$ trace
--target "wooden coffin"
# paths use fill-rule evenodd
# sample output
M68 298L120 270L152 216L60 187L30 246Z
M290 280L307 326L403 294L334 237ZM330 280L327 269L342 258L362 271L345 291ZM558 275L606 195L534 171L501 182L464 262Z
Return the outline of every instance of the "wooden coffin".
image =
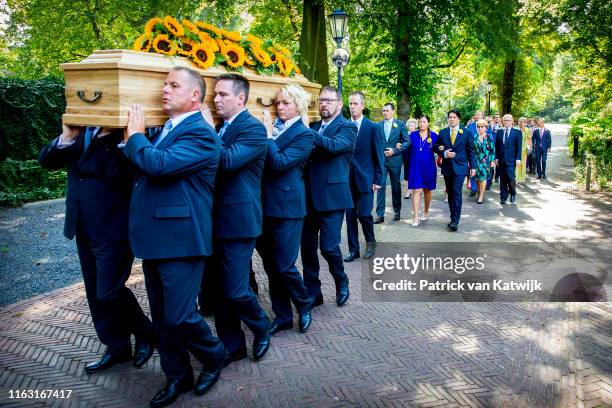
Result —
M98 50L79 63L66 63L61 65L65 75L65 93L67 105L63 120L66 125L91 126L126 127L129 107L135 103L143 105L147 126L162 126L168 117L163 111L161 102L163 82L170 69L176 66L186 66L200 72L206 84L205 101L216 116L213 102L215 78L219 75L228 72L222 67L215 67L205 70L200 69L185 57L176 57L119 49L121 50ZM250 93L247 107L252 114L261 120L262 110L268 107L275 117L276 111L273 100L278 89L287 84L298 84L313 95L309 111L309 121L320 120L316 103L321 85L310 82L300 74L292 78L280 76L263 76L250 69L245 69L243 74L250 82ZM220 122L219 118L215 116L215 121Z

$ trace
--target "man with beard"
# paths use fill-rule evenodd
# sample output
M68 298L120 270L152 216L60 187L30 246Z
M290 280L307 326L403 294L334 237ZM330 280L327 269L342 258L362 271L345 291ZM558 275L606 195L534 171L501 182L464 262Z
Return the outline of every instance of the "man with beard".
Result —
M342 223L345 209L353 207L349 183L349 170L357 133L357 126L342 117L342 97L334 87L323 87L319 94L319 112L322 120L311 124L310 127L317 132L314 136L314 147L310 157L310 162L305 172L307 211L302 232L301 253L303 267L304 281L310 297L313 298L313 307L323 304L319 274L320 267L317 249L320 248L322 256L327 262L336 287L336 301L339 306L345 305L349 297L349 280L345 272L340 248Z

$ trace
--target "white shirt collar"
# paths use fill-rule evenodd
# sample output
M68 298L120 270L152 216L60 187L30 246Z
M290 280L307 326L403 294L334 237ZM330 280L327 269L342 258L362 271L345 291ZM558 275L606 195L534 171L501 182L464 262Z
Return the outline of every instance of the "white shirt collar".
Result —
M172 129L176 128L180 123L188 117L196 113L200 112L199 110L195 110L195 111L186 112L174 117L171 119L172 125Z
M353 121L358 127L359 129L361 125L364 117L363 115L361 116L357 119L352 119L351 117L351 121Z
M285 128L285 130L289 128L299 120L301 119L301 116L299 115L295 117L284 122Z
M244 108L238 112L226 121L227 123L228 121L228 125L232 123L236 118L239 115L247 109L245 108Z

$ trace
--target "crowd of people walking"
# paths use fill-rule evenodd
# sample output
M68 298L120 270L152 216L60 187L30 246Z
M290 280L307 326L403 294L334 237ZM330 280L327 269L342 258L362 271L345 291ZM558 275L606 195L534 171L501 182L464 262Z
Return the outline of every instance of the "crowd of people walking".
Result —
M322 87L318 99L320 121L307 123L311 95L295 84L282 87L275 96L276 118L266 111L261 122L246 110L250 87L248 79L235 73L218 76L214 88L214 109L223 122L215 126L211 112L203 103L206 88L199 73L183 67L171 69L164 82L161 104L170 118L162 128L146 129L143 107L132 105L126 131L92 127L84 128L64 126L62 133L41 150L39 162L47 168L69 168L64 235L71 239L75 237L93 323L100 340L107 348L102 357L84 368L90 375L129 361L137 368L144 366L157 348L167 383L150 401L152 407L170 406L180 394L193 390L196 395L205 395L218 380L223 368L248 356L244 326L253 333L252 358L256 363L267 355L273 335L294 328L292 304L297 312L299 333L307 332L313 323L312 309L325 301L321 288L319 252L327 264L336 288L334 301L339 308L349 302L349 280L343 264L362 257L358 229L360 224L365 238L364 259L372 258L376 252L375 224L384 223L387 178L391 185L393 220L400 221L402 167L412 201L414 227L428 219L439 166L444 177L450 215L449 231L457 231L460 223L463 185L467 182L481 205L493 179L499 177L501 204L516 204L516 183L524 181L525 172L537 171L538 178L546 178L546 158L551 146L551 134L540 119L535 128L522 117L516 129L512 115L496 116L487 121L479 111L466 127L461 126L461 113L454 109L447 112L448 126L435 133L426 114L405 123L396 118L393 103L385 104L380 124L364 118L365 96L360 90L349 93L350 120L342 117L343 97L334 87ZM269 292L274 318L269 320L254 291L251 258L257 249L269 282ZM132 292L125 286L135 257L141 258L152 320L145 315ZM340 248L342 224L346 223L349 253L344 257ZM214 314L215 336L202 316ZM196 380L189 356L202 364ZM301 252L302 274L295 265Z

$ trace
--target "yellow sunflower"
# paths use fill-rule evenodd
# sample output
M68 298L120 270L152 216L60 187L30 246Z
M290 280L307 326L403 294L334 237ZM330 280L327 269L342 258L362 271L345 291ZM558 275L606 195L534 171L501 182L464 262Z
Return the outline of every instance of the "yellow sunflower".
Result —
M215 61L215 53L210 49L202 45L195 45L192 50L191 57L193 60L200 68L205 69L212 67Z
M267 52L262 49L258 47L251 47L250 49L255 59L260 63L266 68L270 66L273 62L270 56Z
M237 68L243 66L245 61L245 51L242 47L237 44L233 43L226 43L225 52L221 51L222 55L226 58L227 65L232 68Z
M199 35L200 43L210 49L214 52L215 52L219 51L219 47L216 41L209 34L204 32L200 32Z
M179 45L177 49L177 53L181 55L187 56L191 55L193 48L198 44L185 37L181 37Z
M248 41L254 46L259 47L263 44L263 40L260 38L251 34L248 34L247 37L247 41Z
M280 45L275 43L274 45L274 49L284 56L289 57L291 56L291 52L286 48Z
M239 32L235 31L233 31L221 30L221 33L222 37L228 39L232 41L239 42L241 39L241 35Z
M158 53L169 55L175 55L177 50L177 43L169 39L168 35L163 34L156 37L153 41L152 48Z
M204 30L213 33L217 37L221 37L222 35L221 30L214 26L210 24L199 21L195 23L197 27L201 30Z
M299 67L298 67L296 64L295 69L296 74L302 74L302 73Z
M185 18L182 22L183 27L188 29L190 33L197 35L200 33L198 28L195 24L190 21L186 19Z
M177 21L177 20L170 16L165 16L167 17L164 17L163 23L166 29L172 34L177 37L181 37L185 34L183 26Z
M253 66L257 64L252 60L249 57L245 52L245 63L248 65Z
M154 33L157 29L157 25L163 25L164 20L158 17L153 17L155 18L151 18L147 23L146 22L144 34L149 34Z
M133 45L132 49L136 51L147 52L151 49L152 43L150 36L146 34L143 34L136 39Z
M216 38L215 41L215 42L219 49L219 52L224 53L226 49L226 45L225 41L220 38Z

